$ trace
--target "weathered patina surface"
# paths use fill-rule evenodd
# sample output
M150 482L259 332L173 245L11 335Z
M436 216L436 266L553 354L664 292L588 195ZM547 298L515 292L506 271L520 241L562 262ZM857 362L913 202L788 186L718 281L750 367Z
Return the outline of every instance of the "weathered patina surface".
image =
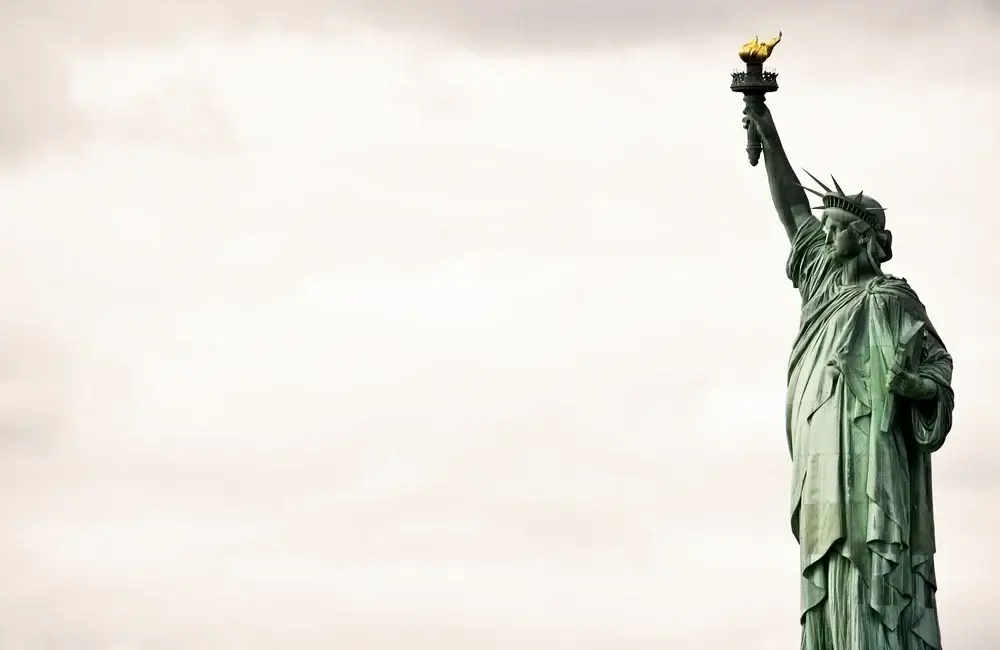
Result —
M768 107L762 102L747 104L744 126L756 131L762 146L773 203L792 246L785 271L801 297L801 322L789 361L786 411L787 437L792 460L791 528L800 547L802 650L925 650L942 648L935 599L935 540L931 482L931 454L942 446L951 428L954 394L951 387L952 359L919 298L905 280L883 273L882 267L892 256L892 239L881 204L862 193L846 194L835 181L811 191L821 197L820 218L813 215L806 192L787 159Z

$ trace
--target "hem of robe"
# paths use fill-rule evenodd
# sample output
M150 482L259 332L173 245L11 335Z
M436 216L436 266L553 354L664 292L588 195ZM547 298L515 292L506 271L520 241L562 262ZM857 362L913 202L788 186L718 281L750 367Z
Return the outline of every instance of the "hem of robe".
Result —
M809 606L804 606L799 617L799 624L805 627L807 614L825 605L829 597L828 568L833 555L837 555L847 560L852 570L857 573L859 584L864 585L870 601L862 604L872 612L872 618L893 634L899 634L899 625L889 626L879 610L870 604L872 592L868 580L853 559L843 552L843 537L830 545L827 551L810 563L803 572L803 577L820 592ZM911 598L901 609L900 620L909 616L903 631L916 637L930 650L941 650L941 635L936 606L917 608L915 600ZM922 580L932 594L938 590L933 582L923 580L923 573L913 570L914 580ZM924 558L917 562L915 557L914 569L921 565L933 564L933 558ZM907 643L899 650L906 650L912 647ZM816 580L807 578L807 574L812 575Z
M863 608L864 612L858 611L860 618L845 621L841 616L830 612L829 595L825 595L817 605L803 612L801 619L802 635L800 650L906 650L942 650L935 609L919 613L902 628L892 629L885 625L876 609L870 606L867 598L870 594L862 574L854 563L835 547L823 556L820 566L827 592L836 591L849 602L856 596L861 596L860 600L854 600L853 606ZM843 592L845 576L843 572L845 566L853 575L850 579L855 590L847 593ZM832 566L838 559L846 560L838 575ZM871 628L866 629L868 625L880 626L882 630ZM830 584L831 572L836 576ZM811 616L823 617L818 621ZM859 641L862 647L855 647Z

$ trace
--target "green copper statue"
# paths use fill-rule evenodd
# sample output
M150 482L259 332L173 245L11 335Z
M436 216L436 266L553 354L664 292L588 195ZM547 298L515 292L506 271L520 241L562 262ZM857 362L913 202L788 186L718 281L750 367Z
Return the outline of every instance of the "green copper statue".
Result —
M785 272L801 296L801 321L789 362L786 408L787 437L792 459L791 528L800 547L802 650L940 650L941 644L935 600L935 538L931 483L931 454L942 446L951 427L954 396L951 386L953 361L920 300L904 279L882 273L882 265L892 258L892 239L881 204L863 193L845 194L834 179L832 190L810 175L823 192L803 187L788 160L768 108L762 100L746 102L744 123L762 147L772 200L792 247ZM806 190L822 197L821 218L812 216Z

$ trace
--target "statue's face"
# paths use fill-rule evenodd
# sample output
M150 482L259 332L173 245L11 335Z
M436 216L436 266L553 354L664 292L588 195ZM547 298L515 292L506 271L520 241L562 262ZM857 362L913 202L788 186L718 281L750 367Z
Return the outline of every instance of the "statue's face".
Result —
M832 246L835 257L842 262L847 262L853 260L861 254L867 241L868 227L866 223L847 212L836 208L827 208L823 214L824 226L828 233L828 241Z

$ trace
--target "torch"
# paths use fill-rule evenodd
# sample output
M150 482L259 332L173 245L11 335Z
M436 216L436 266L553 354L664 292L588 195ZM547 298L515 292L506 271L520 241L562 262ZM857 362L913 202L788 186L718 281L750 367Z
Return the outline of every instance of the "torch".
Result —
M772 70L765 70L762 65L769 57L773 49L781 41L781 33L776 37L761 44L756 37L742 46L739 52L739 57L746 65L745 71L736 70L732 74L731 91L743 93L747 107L764 102L766 93L778 90L777 73ZM746 149L751 167L758 164L762 148L756 129L750 124L747 129L747 142Z

